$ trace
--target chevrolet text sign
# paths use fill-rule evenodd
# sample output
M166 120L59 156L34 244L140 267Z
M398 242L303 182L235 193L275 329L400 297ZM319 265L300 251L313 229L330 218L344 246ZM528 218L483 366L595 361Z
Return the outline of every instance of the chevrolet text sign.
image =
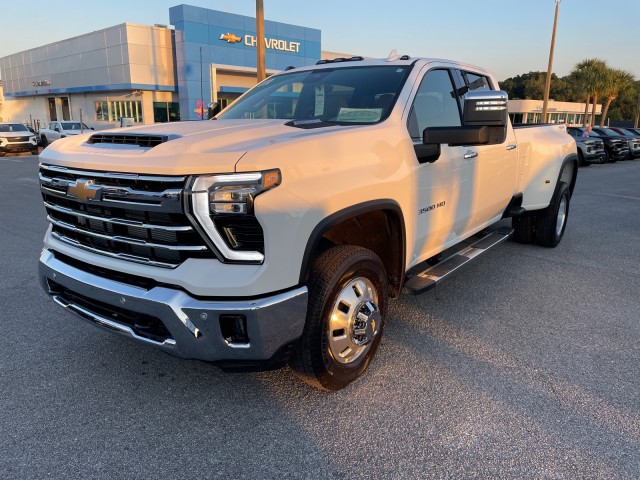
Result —
M282 40L271 38L265 38L265 48L275 50L299 53L301 43L299 42ZM255 36L248 34L242 38L232 33L220 34L219 39L228 43L238 43L243 40L246 46L253 47L257 46L257 39Z

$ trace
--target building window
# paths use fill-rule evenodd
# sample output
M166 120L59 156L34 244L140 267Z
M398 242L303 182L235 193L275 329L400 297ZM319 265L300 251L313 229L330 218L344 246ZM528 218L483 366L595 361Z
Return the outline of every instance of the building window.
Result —
M97 107L95 108L96 114L96 120L99 121L108 121L108 106L107 102L96 102L95 106Z
M126 117L133 118L136 123L141 123L143 120L142 109L142 105L141 101L120 101L106 102L96 102L96 121L104 121L119 122L121 117Z
M520 124L523 123L523 114L521 113L514 113L512 119L512 123L516 124Z
M153 102L154 116L154 123L162 123L180 121L179 103L175 102Z

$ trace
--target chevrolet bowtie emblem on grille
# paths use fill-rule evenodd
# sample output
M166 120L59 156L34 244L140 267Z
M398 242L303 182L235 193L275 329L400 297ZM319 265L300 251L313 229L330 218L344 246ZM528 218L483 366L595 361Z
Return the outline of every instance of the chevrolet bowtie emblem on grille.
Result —
M100 199L101 195L102 186L95 185L93 180L78 179L75 183L75 185L68 185L67 188L66 195L82 202L86 202L89 200Z
M243 37L240 37L232 33L229 33L225 34L221 34L220 38L218 39L226 41L228 43L237 43L241 41Z

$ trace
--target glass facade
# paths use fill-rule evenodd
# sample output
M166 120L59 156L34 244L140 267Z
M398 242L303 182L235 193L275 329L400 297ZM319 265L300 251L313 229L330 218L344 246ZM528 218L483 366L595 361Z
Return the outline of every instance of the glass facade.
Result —
M95 119L98 121L102 121L119 122L122 117L134 118L135 123L143 123L142 101L101 101L95 103L95 110L96 114Z
M180 117L179 102L153 102L154 116L154 123L162 123L180 121Z

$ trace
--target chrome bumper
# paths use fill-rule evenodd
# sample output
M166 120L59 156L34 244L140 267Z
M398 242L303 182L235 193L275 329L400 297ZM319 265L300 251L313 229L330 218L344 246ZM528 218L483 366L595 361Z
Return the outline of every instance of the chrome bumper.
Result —
M180 290L159 286L147 289L100 277L69 265L56 258L52 252L45 249L40 256L39 273L41 285L57 304L95 325L161 349L176 356L216 362L258 362L272 359L281 348L299 338L303 331L307 304L307 288L301 287L264 298L231 300L197 299ZM231 343L223 337L220 315L241 315L246 318L247 343ZM159 320L168 332L167 338L159 338L142 333L133 325L118 320L128 317L139 315Z

